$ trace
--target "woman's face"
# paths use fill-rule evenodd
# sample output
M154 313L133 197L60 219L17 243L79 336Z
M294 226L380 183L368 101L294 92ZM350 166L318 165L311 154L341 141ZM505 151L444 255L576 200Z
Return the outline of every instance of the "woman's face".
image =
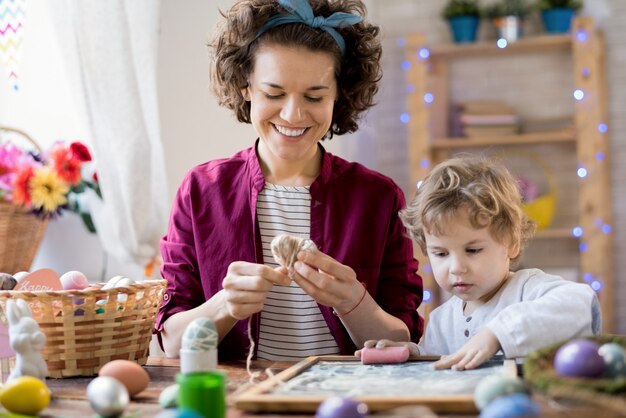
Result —
M301 162L305 164L315 157L317 150L317 143L330 129L334 105L337 95L337 89L335 77L335 63L333 54L319 51L314 52L302 47L289 47L272 44L260 45L257 52L247 88L242 92L251 105L250 115L252 123L261 140L262 156L267 164L288 162L293 163Z

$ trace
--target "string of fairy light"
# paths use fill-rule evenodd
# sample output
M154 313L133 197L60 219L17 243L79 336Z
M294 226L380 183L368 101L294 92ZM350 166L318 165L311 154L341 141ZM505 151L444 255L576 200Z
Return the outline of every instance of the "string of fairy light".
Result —
M588 251L590 245L582 239L588 236L593 232L587 233L582 226L574 226L571 230L571 235L580 240L579 249L581 253ZM602 290L604 284L601 277L597 277L589 272L584 272L582 275L583 280L590 285L591 288L598 292ZM594 225L599 233L608 234L612 234L612 226L598 218L594 220ZM576 176L582 181L588 177L589 171L585 164L579 163L576 168ZM588 41L589 37L585 29L580 28L576 30L574 38L576 42L583 43ZM587 97L584 89L578 87L573 90L572 95L576 102L583 102ZM431 54L430 49L423 47L416 51L416 56L419 60L428 61ZM605 141L609 128L606 122L600 122L597 126L597 130ZM435 95L431 92L425 92L423 96L424 103L428 106L432 104L435 100ZM406 111L400 114L400 122L407 125L411 119L410 114ZM496 39L496 46L501 49L507 48L508 42L505 38ZM423 298L423 302L427 303L432 300L432 293L429 289L424 289ZM412 65L411 61L407 59L402 61L401 66L402 70L406 72L410 70ZM605 161L606 157L605 152L599 151L595 153L595 159L600 162ZM426 169L430 166L430 162L428 158L422 158L419 163L422 169ZM581 74L584 79L590 78L591 74L590 68L581 68ZM407 94L411 94L415 93L415 86L407 82L405 90ZM397 46L404 49L406 46L406 38L398 38L396 41ZM432 274L432 269L430 264L426 264L422 267L425 274ZM420 188L421 180L416 183L416 187Z

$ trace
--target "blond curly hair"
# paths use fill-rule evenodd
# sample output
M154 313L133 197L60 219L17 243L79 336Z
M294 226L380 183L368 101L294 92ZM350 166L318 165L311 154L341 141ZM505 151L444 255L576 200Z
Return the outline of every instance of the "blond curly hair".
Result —
M528 219L522 208L522 200L518 183L512 174L501 164L486 157L470 155L462 155L445 161L437 165L420 184L413 199L406 208L400 212L400 217L412 239L418 244L422 251L426 255L425 232L436 235L444 234L449 221L462 210L467 210L470 224L477 229L488 227L493 238L501 244L509 248L519 246L518 254L510 261L517 262L521 256L524 248L535 231L535 223Z

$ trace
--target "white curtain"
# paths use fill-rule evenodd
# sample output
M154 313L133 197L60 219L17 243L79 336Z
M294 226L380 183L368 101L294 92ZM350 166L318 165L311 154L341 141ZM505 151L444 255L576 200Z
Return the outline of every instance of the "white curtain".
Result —
M90 209L104 249L120 261L144 264L159 253L158 244L166 229L168 207L165 167L160 134L157 93L157 62L160 2L155 0L55 0L47 3L54 22L56 39L60 45L72 95L81 119L97 164L97 172L104 198L102 202L94 194L90 199Z

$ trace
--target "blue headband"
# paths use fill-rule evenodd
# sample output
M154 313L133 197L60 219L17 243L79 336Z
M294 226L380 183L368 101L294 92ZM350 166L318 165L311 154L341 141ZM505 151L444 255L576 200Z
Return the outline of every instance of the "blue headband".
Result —
M258 32L255 39L271 28L285 24L294 23L303 23L313 28L321 28L330 34L339 46L343 56L345 52L345 42L343 38L334 28L338 28L345 27L357 24L362 20L361 16L343 12L338 12L334 13L328 17L319 16L315 16L308 0L278 0L278 3L289 13L286 15L274 15L268 19Z

